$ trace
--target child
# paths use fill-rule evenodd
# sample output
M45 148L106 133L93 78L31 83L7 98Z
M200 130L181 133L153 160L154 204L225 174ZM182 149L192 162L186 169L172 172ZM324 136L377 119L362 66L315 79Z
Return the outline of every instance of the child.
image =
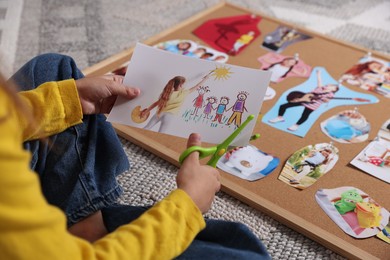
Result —
M196 258L205 254L217 258L225 258L232 255L239 259L269 257L264 247L245 226L237 223L218 221L205 221L202 216L210 207L214 196L220 185L218 171L211 167L200 165L197 153L192 153L184 162L177 176L177 189L156 205L148 209L115 204L122 191L116 181L116 176L129 168L128 161L114 130L100 113L108 113L118 95L131 100L141 93L138 89L126 87L122 84L123 77L112 75L85 79L70 57L52 54L46 54L33 59L14 75L12 81L6 82L0 76L0 185L0 220L2 224L0 228L0 259L94 259L98 258L115 259L148 259ZM188 146L201 145L199 135L190 135ZM16 82L23 91L17 94L10 88L11 82ZM240 241L233 241L235 233ZM22 141L27 141L24 146L27 151L22 148ZM192 243L198 232L200 236ZM37 138L47 138L41 142Z

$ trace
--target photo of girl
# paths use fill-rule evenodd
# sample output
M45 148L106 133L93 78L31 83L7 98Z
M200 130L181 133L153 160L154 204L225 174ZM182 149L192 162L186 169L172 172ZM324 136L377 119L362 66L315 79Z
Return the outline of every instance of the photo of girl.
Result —
M379 59L373 58L369 55L360 60L360 61L348 70L341 76L340 81L345 82L351 85L359 87L368 91L371 91L384 96L390 98L390 63L386 61Z
M283 51L284 49L290 45L298 42L301 41L312 38L311 36L304 34L299 32L295 29L284 26L279 26L276 30L272 32L265 36L262 46L263 47L268 50L271 51L279 53Z
M308 80L304 83L290 89L281 95L279 99L271 109L262 117L262 122L281 130L299 136L304 137L320 115L326 111L340 105L352 105L376 103L379 100L374 96L353 91L341 85L326 72L325 68L319 67L315 67L312 72Z
M288 77L300 77L309 78L311 71L311 67L303 62L303 61L299 59L299 55L296 53L294 57L290 56L285 56L275 53L268 53L258 58L258 60L261 64L260 70L267 70L272 72L271 81L275 83L282 81Z
M317 181L321 177L330 171L334 166L338 160L338 149L330 143L320 143L313 145L309 145L297 151L288 159L279 176L279 179L289 185L299 189L305 189Z

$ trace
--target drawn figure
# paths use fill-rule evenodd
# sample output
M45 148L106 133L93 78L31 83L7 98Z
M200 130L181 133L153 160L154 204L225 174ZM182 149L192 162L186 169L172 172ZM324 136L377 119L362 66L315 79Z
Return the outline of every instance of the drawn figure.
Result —
M354 211L356 207L356 203L360 202L364 202L362 196L358 193L356 189L352 189L346 191L341 194L341 196L340 200L336 201L334 205L339 213L343 215L344 214L348 212Z
M242 48L247 45L254 39L255 33L256 32L250 31L245 34L241 35L235 42L232 49L230 50L229 50L228 54L233 55L233 56L237 54L241 48Z
M149 130L158 123L160 123L159 130L157 131L165 133L166 127L179 112L182 104L187 96L202 85L210 76L213 71L212 71L203 77L201 81L194 86L190 88L185 89L183 86L186 80L183 76L177 76L168 81L161 94L158 100L153 103L148 107L141 111L140 117L147 117L147 116L153 108L157 107L157 111L150 120L144 128Z
M210 91L208 86L201 86L197 88L198 96L193 100L194 108L195 108L191 115L193 115L197 116L197 113L199 109L203 107L204 99L204 95L205 93Z
M228 121L227 124L228 125L232 124L234 122L237 127L238 127L241 125L242 113L247 110L245 106L245 100L246 100L249 93L244 91L242 91L237 95L237 99L234 105L230 108L228 110L232 109L233 112Z
M217 106L215 118L214 117L213 122L218 121L220 123L221 123L222 117L224 112L227 111L226 107L229 102L229 98L225 96L224 96L220 98L220 102L218 106Z
M217 109L213 107L213 104L216 103L217 99L217 97L213 96L206 98L207 103L204 107L203 113L205 118L208 119L209 119L209 116L213 110Z
M294 177L295 178L290 180L290 184L299 184L301 179L313 171L318 167L325 164L329 163L331 159L330 156L333 152L329 149L325 148L318 151L314 150L310 151L309 153L302 163L295 166L294 170L299 174Z
M346 82L351 85L358 86L363 89L377 93L390 98L390 78L389 67L386 62L379 60L373 60L370 58L369 60L355 65L350 69L344 73L340 80L342 82Z
M291 131L296 131L299 127L302 124L308 119L311 113L320 107L323 103L327 103L334 97L336 92L340 89L338 86L334 84L322 85L321 77L319 69L317 71L317 86L312 92L306 93L299 92L295 91L290 93L287 97L287 103L283 104L279 107L278 115L276 118L268 120L271 123L275 123L282 122L285 120L283 116L287 109L292 107L301 106L305 107L301 116L297 122L293 125L287 129Z

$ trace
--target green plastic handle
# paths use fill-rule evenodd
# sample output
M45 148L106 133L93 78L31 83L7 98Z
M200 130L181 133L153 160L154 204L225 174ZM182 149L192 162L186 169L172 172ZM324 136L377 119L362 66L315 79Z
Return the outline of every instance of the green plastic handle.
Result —
M179 163L182 164L183 162L191 153L196 151L199 152L199 158L201 159L213 154L216 152L217 148L216 146L206 148L199 146L192 146L187 149L181 154L179 159Z

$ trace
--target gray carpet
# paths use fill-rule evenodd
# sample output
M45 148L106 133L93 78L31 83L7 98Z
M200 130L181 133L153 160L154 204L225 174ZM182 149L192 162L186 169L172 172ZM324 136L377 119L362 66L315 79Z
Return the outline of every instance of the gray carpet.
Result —
M41 53L56 52L71 55L82 69L92 65L134 45L138 41L142 41L219 2L218 0L104 0L0 0L0 49L2 69L7 76L33 56ZM294 1L282 0L230 0L229 2L267 14L310 29L328 35L388 54L390 50L388 42L390 38L390 1L382 0L327 0L298 0ZM221 192L217 196L212 209L207 215L208 217L238 221L245 223L261 238L274 259L342 259L342 257L233 198ZM125 192L120 202L136 205L152 204L161 199L171 190L175 188L176 167L133 144L122 139L124 148L132 164L132 169L118 178Z

